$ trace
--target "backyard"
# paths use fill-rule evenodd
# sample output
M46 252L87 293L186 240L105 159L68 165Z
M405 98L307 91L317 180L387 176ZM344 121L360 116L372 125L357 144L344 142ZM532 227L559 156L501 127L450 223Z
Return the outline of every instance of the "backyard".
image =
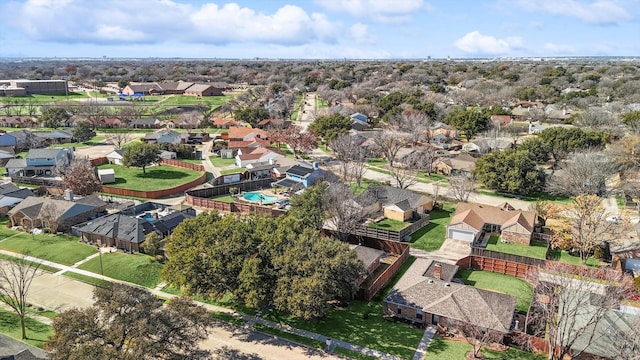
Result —
M85 142L75 142L59 144L55 144L48 147L50 148L69 148L74 147L76 148L92 146L98 145L106 141L106 136L102 135L98 135L96 136L95 136L91 139Z
M150 288L154 287L160 283L160 271L162 264L156 261L152 257L142 254L107 253L92 259L82 264L77 268L101 274L103 270L105 276L124 281L130 282Z
M372 222L368 224L369 227L379 229L395 231L399 231L410 225L411 224L392 219L386 218L382 220L377 222Z
M241 173L245 171L247 169L245 168L234 168L230 169L222 170L220 171L221 175L228 175Z
M435 336L431 341L428 348L426 359L453 360L465 359L465 355L472 350L472 346L466 342L443 338L439 336ZM493 350L483 348L481 352L484 359L489 360L519 359L522 360L543 360L547 358L544 355L528 352L513 348L510 348L505 351Z
M234 97L234 95L210 96L206 96L200 97L185 95L173 95L164 98L164 100L161 100L160 104L164 106L168 106L191 105L197 105L201 103L206 103L212 108L209 110L213 110L221 106Z
M235 158L222 158L216 155L213 155L209 157L210 162L216 167L223 167L230 166L235 164Z
M515 296L517 298L516 305L516 310L523 312L527 312L531 303L533 292L531 285L524 280L513 276L485 271L475 271L466 269L458 270L456 277L460 278L465 284L481 289L490 290Z
M547 242L532 241L530 246L514 243L508 243L500 241L500 236L496 235L492 235L487 244L486 249L489 250L503 253L528 257L544 260L546 258L547 248Z
M427 251L434 251L439 250L445 240L446 228L455 209L455 205L447 203L443 204L441 209L431 211L429 223L424 227L413 234L411 240L411 246L415 248Z
M115 170L116 183L106 184L110 187L137 190L142 190L151 191L165 189L177 186L197 179L202 173L198 171L165 165L147 167L145 174L141 168L133 167L128 168L123 166L112 164L104 164L97 167L100 169L107 169L111 168Z
M14 231L0 225L0 235L2 238L0 241L0 249L11 251L39 258L66 265L71 265L97 252L95 247L79 243L79 238L71 235L61 235L45 234L33 235L29 233Z
M382 184L378 181L370 179L363 178L361 182L359 188L355 182L350 182L350 186L355 196L357 196L361 194L370 186L378 186Z

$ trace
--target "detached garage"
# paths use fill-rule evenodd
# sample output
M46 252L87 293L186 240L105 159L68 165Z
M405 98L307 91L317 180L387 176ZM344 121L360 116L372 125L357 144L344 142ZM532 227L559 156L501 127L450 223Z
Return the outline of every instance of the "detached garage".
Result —
M477 232L472 230L466 230L449 227L448 230L447 237L452 239L473 242L477 234Z

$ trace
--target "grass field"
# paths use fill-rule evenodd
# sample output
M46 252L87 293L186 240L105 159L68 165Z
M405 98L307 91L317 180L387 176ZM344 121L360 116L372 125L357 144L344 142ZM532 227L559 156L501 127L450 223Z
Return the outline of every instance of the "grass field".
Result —
M410 224L400 221L387 218L384 219L378 222L373 223L373 222L368 225L369 227L374 228L395 231L399 231L410 225Z
M430 214L430 221L427 225L413 234L411 240L411 246L426 251L435 251L439 249L444 242L446 234L446 228L455 209L455 205L446 203L448 204L443 204L442 209L432 211Z
M425 359L444 360L458 360L465 359L465 354L472 351L472 347L469 343L462 341L456 341L436 336L430 341ZM505 351L490 350L484 348L480 350L483 358L487 360L504 360L508 359L531 360L543 360L546 358L544 355L527 352L514 348L510 348Z
M210 198L212 200L228 203L233 203L235 202L232 196L230 194L228 195L223 195Z
M128 168L123 166L112 164L104 164L97 167L101 169L113 168L115 172L116 182L108 185L110 187L121 188L135 190L144 190L149 191L165 189L177 186L197 179L201 174L201 172L193 170L169 166L165 165L148 167L145 174L141 168L132 167Z
M530 246L513 243L504 243L500 241L500 237L496 235L492 235L489 240L486 247L487 250L516 255L534 258L543 260L546 258L547 246L546 242L540 242L532 241Z
M55 144L48 147L51 148L69 148L73 147L78 148L83 147L94 146L99 144L105 142L106 138L106 136L102 135L98 135L86 142L76 142L60 144Z
M361 182L360 187L357 186L355 182L350 183L351 188L354 193L355 197L359 195L363 192L370 186L378 186L382 184L376 180L366 179L363 178Z
M231 168L233 169L228 169L220 171L221 175L227 175L245 172L246 168Z
M582 265L581 257L577 256L574 256L565 250L558 249L554 249L550 251L550 259L557 260L564 263L575 265ZM600 262L597 258L589 257L586 261L586 265L592 267L596 267L600 266Z
M222 158L216 155L213 155L209 157L209 159L214 166L217 167L223 167L230 166L235 164L235 158L231 158L227 159L226 158Z
M110 253L101 255L102 261L102 267L105 276L133 283L150 288L155 287L160 281L160 270L163 265L155 261L152 257L142 254L133 254ZM96 257L87 262L80 265L79 268L85 270L93 272L97 274L101 274L100 257Z
M42 348L44 344L53 334L53 329L49 326L43 323L28 317L26 319L26 332L27 338L24 342L37 347ZM21 338L21 332L20 319L15 313L2 309L0 312L0 333L22 341Z
M213 110L221 106L234 97L234 95L212 96L198 97L194 96L180 95L173 95L167 97L163 100L161 100L160 105L165 106L193 105L197 105L202 103L206 103L210 106L210 110Z
M481 289L490 290L515 296L517 298L516 305L516 310L525 312L528 311L532 299L533 291L531 285L524 280L516 277L502 274L484 271L475 271L465 269L458 271L457 275L464 283Z
M39 258L66 265L71 265L83 259L97 251L95 247L88 245L79 243L79 238L68 235L54 235L50 234L32 235L28 233L20 232L13 232L13 236L4 238L0 240L0 249L7 250ZM0 236L6 235L8 229L1 225L2 230Z

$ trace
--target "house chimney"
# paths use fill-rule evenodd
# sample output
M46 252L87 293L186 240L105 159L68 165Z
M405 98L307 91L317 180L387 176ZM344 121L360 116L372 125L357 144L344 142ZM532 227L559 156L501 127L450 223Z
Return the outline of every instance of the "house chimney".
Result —
M441 274L441 266L439 263L435 263L434 265L433 272L433 277L437 279L442 279Z

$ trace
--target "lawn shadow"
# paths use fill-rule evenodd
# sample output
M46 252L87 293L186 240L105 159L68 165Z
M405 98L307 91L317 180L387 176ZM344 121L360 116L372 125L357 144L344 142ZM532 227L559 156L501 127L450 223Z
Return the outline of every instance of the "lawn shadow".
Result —
M432 339L429 343L427 352L431 354L438 354L446 351L449 347L446 341L444 341L441 337L437 336L433 338Z
M173 170L146 169L146 173L141 173L134 176L139 178L160 179L180 179L184 178L189 175L181 171Z
M469 280L469 276L474 272L472 270L462 269L456 273L456 277L460 279L464 284L472 286L475 286L476 282L477 281Z
M450 218L453 211L444 209L438 209L440 210L435 210L430 213L430 220L440 219L443 218Z
M416 241L424 235L441 224L439 224L431 222L428 224L412 234L410 242L412 243Z

